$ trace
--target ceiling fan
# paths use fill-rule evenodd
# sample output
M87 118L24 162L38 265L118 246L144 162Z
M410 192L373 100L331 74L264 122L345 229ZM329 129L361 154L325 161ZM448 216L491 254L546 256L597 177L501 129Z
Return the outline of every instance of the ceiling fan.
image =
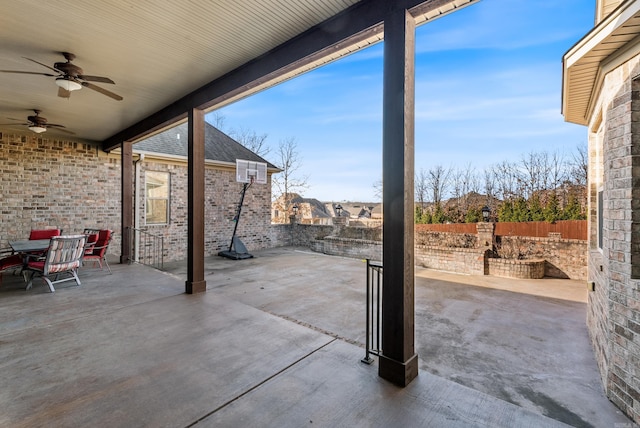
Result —
M55 128L60 131L70 134L74 134L74 133L65 129L64 130L65 126L58 124L50 124L45 117L39 115L42 111L34 108L35 115L31 115L27 117L27 123L22 123L18 124L14 123L6 124L0 124L6 126L15 125L28 126L28 129L34 132L39 134L45 132L49 128ZM7 119L18 121L23 121L20 119L9 118Z
M32 59L25 57L23 58L43 66L58 74L38 72L6 70L0 70L0 72L11 73L44 75L51 77L55 77L55 83L59 86L58 93L58 97L69 98L72 91L81 89L83 86L103 94L115 100L123 100L121 96L89 82L98 82L102 83L115 84L115 82L107 77L84 75L82 68L72 63L76 56L74 54L66 52L60 52L68 62L56 62L52 67Z

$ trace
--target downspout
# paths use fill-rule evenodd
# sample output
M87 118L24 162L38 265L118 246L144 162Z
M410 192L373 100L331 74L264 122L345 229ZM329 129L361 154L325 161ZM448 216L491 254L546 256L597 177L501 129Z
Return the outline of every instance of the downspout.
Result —
M140 230L140 201L141 173L142 161L144 161L144 155L142 152L134 163L135 190L134 191L134 246L135 250L133 256L135 263L139 262L139 252Z

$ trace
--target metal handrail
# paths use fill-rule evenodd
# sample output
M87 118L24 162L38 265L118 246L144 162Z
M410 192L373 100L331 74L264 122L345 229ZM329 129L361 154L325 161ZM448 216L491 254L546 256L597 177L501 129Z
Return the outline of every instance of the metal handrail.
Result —
M370 364L374 361L371 355L380 356L382 353L381 345L382 311L382 294L383 266L381 262L372 261L366 258L366 332L365 357L361 360L363 363Z
M130 260L130 262L137 263L153 267L160 270L163 270L164 260L164 237L159 235L152 234L144 230L132 227L127 227L130 233L131 253L133 256Z

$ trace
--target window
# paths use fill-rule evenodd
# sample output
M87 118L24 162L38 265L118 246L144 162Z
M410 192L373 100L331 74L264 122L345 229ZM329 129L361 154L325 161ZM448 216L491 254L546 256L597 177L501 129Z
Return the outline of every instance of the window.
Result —
M151 171L146 171L145 176L146 217L146 224L169 224L169 218L170 174L165 172Z
M597 239L598 245L598 249L602 250L603 246L603 191L599 190L597 194L597 232L598 234Z

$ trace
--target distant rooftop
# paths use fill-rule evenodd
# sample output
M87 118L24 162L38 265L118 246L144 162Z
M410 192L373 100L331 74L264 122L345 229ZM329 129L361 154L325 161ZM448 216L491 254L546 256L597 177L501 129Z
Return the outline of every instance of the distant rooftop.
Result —
M205 159L209 160L233 163L235 164L237 158L256 162L266 162L269 169L278 169L277 167L205 121ZM166 154L170 155L187 157L188 153L188 124L185 123L153 136L139 142L134 145L134 151L141 151Z

